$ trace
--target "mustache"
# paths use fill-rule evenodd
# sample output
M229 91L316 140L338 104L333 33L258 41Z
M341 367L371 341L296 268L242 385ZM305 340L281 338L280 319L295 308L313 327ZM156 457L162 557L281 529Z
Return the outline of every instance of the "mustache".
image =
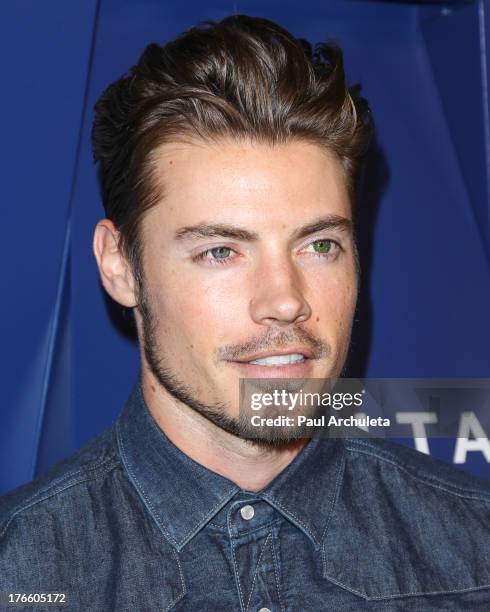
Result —
M221 347L216 351L216 356L217 360L229 360L233 361L242 359L248 355L259 351L272 350L276 348L283 348L289 345L298 344L305 346L310 349L313 354L315 359L326 357L331 353L331 348L329 344L320 339L315 337L304 329L298 327L287 330L274 330L270 328L268 332L262 336L253 337L242 343L238 344L232 344Z

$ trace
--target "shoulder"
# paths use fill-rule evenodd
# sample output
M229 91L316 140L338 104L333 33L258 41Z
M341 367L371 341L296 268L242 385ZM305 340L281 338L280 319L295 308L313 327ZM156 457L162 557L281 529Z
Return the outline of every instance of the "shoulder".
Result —
M478 592L487 602L490 595L490 484L450 465L405 446L379 439L344 439L345 458L343 483L339 490L334 512L324 542L324 569L326 577L368 599L380 600L402 597L440 596L448 598Z
M51 500L54 508L63 508L56 504L56 498L68 490L76 495L77 488L87 483L102 478L111 470L119 464L113 429L110 427L70 456L54 466L44 475L7 493L0 498L0 540L6 533L15 518L25 513L42 507L44 502Z
M406 485L409 480L417 481L420 485L440 490L442 500L449 495L453 495L490 503L490 483L474 476L452 465L420 452L407 446L381 439L359 439L345 439L345 447L351 461L359 461L365 464L367 469L372 468L375 464L378 470L383 468L386 475L393 473L393 482Z
M144 567L148 584L155 584L164 580L170 585L161 595L159 609L169 609L174 597L178 597L181 581L178 563L172 549L142 503L136 490L127 476L119 455L114 425L68 458L55 466L44 476L15 490L0 498L0 592L31 593L66 593L68 606L73 601L77 610L107 609L108 600L129 601L124 609L134 609L134 568Z

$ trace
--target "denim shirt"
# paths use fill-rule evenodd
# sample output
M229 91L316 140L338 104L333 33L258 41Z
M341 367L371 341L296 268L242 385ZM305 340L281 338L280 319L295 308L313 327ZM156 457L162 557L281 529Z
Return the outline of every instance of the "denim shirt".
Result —
M114 425L43 477L0 498L0 574L1 610L146 611L262 611L285 612L359 610L490 610L490 487L484 482L414 450L382 440L317 438L309 442L289 466L259 493L248 492L190 459L167 439L150 414L138 383ZM66 605L21 604L11 608L5 603L6 593L43 594L66 592Z

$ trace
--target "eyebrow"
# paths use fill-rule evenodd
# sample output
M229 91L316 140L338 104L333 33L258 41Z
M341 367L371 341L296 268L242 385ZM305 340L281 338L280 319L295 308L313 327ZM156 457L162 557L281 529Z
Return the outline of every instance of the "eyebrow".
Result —
M206 223L181 228L175 232L175 239L182 240L196 238L204 238L215 237L226 238L250 242L257 241L259 236L256 232L252 232L243 228L225 224L204 224ZM348 218L337 215L327 215L296 229L292 233L293 239L300 239L317 232L329 229L334 229L348 233L352 233L352 221Z
M321 217L310 223L297 229L293 233L293 238L298 239L303 238L323 230L339 230L339 231L352 234L353 230L353 224L350 219L339 215L326 215L328 216Z
M258 234L235 226L224 224L199 224L194 226L186 226L176 231L175 236L177 240L192 238L219 237L239 240L251 242L258 240Z

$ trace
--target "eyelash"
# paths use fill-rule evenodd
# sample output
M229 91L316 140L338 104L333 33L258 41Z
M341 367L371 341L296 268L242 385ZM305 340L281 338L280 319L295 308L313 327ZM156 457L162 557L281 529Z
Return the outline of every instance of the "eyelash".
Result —
M237 253L230 247L217 246L207 249L191 258L195 262L207 260L212 265L229 265L229 262L234 259L230 257L224 258L212 258L206 259L211 252L220 248L224 248L229 249L231 253ZM343 251L343 247L336 241L331 239L317 239L305 246L308 247L314 244L321 241L330 242L334 247L334 252L322 253L314 252L309 254L320 258L329 260L337 258L341 251Z
M229 248L230 252L235 253L237 252L228 247L223 247L217 246L219 247L213 247L202 252L198 254L191 259L194 261L203 261L207 259L207 255L213 251L220 248ZM208 261L213 265L228 265L229 257L224 259L210 258Z
M328 242L332 244L334 248L333 247L333 252L323 253L319 253L317 252L309 253L320 258L330 260L335 260L339 256L340 252L344 250L342 246L336 241L332 239L325 238L321 238L313 241L305 246L309 247L318 242Z

